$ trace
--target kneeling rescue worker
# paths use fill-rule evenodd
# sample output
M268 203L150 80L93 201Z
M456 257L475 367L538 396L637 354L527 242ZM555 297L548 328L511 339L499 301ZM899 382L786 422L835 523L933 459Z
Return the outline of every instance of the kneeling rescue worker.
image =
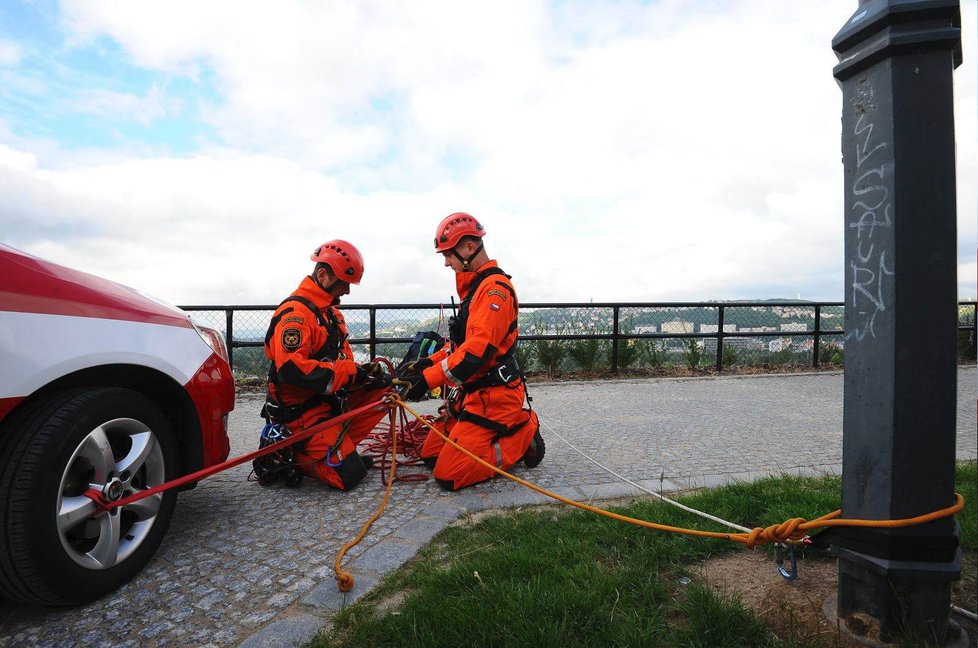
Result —
M485 461L507 471L520 461L530 468L537 466L543 459L545 447L536 413L527 406L525 379L516 361L515 352L518 335L518 300L510 279L486 253L482 239L485 233L483 226L471 215L459 212L444 218L435 232L435 250L444 256L445 265L455 272L457 291L461 301L459 311L450 324L450 345L414 363L412 369L432 388L447 384L450 388L446 408L435 424L454 441ZM476 462L435 434L429 434L420 453L439 484L447 490L455 490L490 479L495 473Z
M265 338L264 351L270 362L267 397L263 414L270 423L282 423L295 433L381 398L391 384L391 377L376 363L355 364L343 315L336 307L342 296L350 293L350 284L359 284L364 272L363 258L355 246L343 240L331 240L316 248L310 258L316 263L311 275L304 278L298 287L275 311ZM356 447L388 412L382 405L346 423L326 428L294 447L294 456L303 474L341 490L353 489L364 477L373 461L358 454Z

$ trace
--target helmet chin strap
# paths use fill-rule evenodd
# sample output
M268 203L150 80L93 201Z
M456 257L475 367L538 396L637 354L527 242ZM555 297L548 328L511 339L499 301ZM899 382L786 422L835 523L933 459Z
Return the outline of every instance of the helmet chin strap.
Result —
M340 281L339 279L335 279L333 283L332 283L327 286L320 283L316 274L318 273L314 273L312 277L318 286L328 293L334 297L338 297L331 291Z
M472 259L480 253L483 249L483 245L480 240L479 245L471 255L467 258L462 257L458 252L457 248L453 248L452 252L458 259L462 263L463 271L469 271L470 267L470 263Z

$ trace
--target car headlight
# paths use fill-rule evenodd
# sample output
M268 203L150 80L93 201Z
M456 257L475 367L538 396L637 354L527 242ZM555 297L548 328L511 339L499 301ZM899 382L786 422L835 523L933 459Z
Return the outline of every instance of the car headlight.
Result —
M229 362L229 357L226 344L223 336L218 330L198 324L191 319L191 322L203 341L212 349L212 351L227 362Z

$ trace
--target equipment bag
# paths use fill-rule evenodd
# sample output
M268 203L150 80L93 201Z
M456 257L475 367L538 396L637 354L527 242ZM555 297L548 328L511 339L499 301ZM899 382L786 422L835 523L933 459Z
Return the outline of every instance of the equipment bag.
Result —
M445 341L443 337L434 331L416 332L408 350L403 359L395 369L395 375L399 378L412 382L412 387L400 396L408 401L418 401L425 400L429 397L428 388L422 376L404 376L404 368L409 363L429 356L443 346Z

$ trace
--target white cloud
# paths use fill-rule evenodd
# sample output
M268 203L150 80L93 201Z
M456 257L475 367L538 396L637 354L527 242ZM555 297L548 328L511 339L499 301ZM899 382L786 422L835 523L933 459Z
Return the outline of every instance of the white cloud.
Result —
M179 113L180 103L167 97L165 91L159 84L153 84L143 97L131 93L92 88L83 89L77 99L67 101L64 107L80 114L135 121L146 127L152 122L169 114Z
M793 296L839 300L842 292L842 167L838 143L842 95L832 76L831 38L855 9L851 0L834 0L802 12L794 5L757 0L726 4L680 0L643 4L511 2L472 4L322 2L153 2L69 0L63 6L71 47L87 48L107 37L119 43L137 64L163 79L148 92L87 92L76 110L88 114L116 113L150 126L155 118L180 114L165 80L185 76L215 93L202 110L220 143L182 158L128 157L93 150L58 154L23 141L0 148L0 201L17 207L0 221L0 239L142 288L173 302L274 302L308 271L308 251L327 238L347 238L363 249L368 274L350 299L357 302L432 301L447 298L455 283L429 246L434 225L449 211L468 210L486 222L488 248L513 275L523 301L694 299ZM960 240L975 246L978 166L973 33L965 32L965 64L956 72ZM964 27L974 29L975 3L963 3ZM966 291L967 257L958 268Z
M20 47L14 42L0 38L0 66L14 66L20 63L22 55Z

